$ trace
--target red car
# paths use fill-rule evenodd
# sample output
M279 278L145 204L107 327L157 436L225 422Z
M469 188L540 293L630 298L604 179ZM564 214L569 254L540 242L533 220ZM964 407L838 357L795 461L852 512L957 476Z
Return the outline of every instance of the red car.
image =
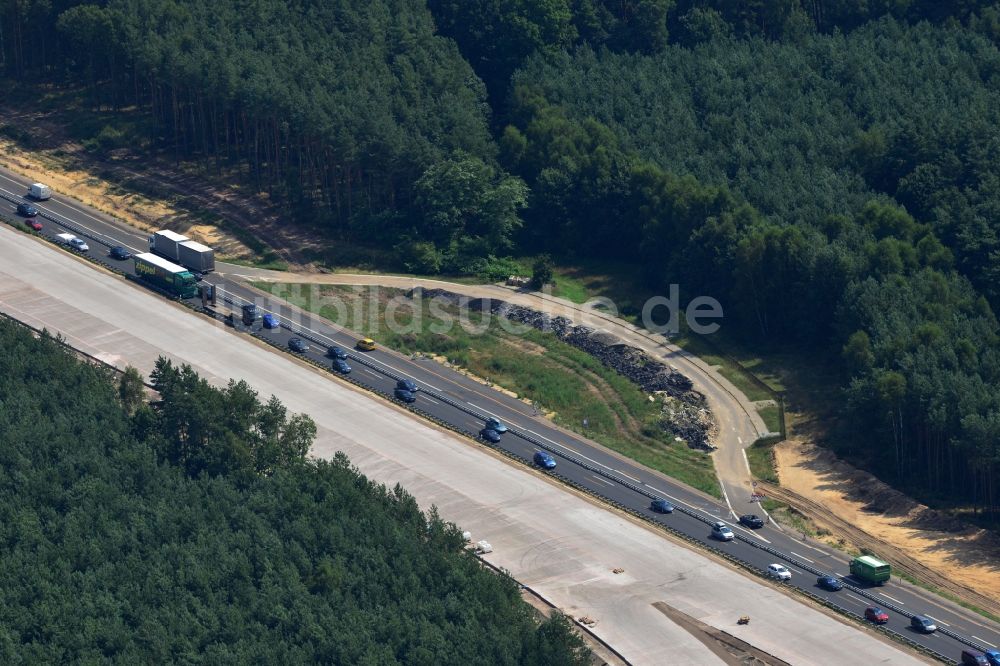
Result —
M39 231L43 229L43 224L35 218L30 218L25 220L25 223L31 228L36 231Z
M877 624L884 624L888 622L889 616L885 611L877 607L868 607L865 611L864 615L866 620L868 620Z

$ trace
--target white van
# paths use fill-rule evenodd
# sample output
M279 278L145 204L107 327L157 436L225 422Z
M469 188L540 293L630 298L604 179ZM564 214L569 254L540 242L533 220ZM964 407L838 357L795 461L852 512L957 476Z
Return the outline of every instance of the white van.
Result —
M41 183L33 183L29 189L29 196L39 201L51 199L51 192L49 186Z

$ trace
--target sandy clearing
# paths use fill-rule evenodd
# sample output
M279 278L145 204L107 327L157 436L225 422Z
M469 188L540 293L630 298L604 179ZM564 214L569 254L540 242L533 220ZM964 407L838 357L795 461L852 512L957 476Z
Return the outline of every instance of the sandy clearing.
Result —
M893 490L866 472L852 467L831 454L813 445L789 439L775 446L775 459L782 486L823 505L837 516L849 521L873 537L894 545L927 567L932 568L963 586L995 599L1000 599L1000 539L988 531L949 518Z

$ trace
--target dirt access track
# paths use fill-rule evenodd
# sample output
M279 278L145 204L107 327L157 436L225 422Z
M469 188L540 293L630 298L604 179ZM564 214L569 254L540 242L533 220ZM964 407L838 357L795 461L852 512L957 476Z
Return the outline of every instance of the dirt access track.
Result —
M757 482L768 497L788 504L832 535L826 538L832 545L842 538L857 550L866 549L888 561L896 568L959 599L1000 617L1000 539L992 532L971 526L945 513L928 508L890 487L873 476L840 460L830 452L810 444L789 440L774 446L775 459L781 486Z

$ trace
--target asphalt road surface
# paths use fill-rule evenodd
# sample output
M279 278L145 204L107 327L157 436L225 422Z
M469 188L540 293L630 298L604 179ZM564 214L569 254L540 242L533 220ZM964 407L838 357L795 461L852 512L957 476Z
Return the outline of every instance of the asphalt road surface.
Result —
M311 348L305 357L330 366L326 346L334 343L349 351L353 380L380 393L391 393L398 377L412 378L420 387L413 407L472 436L479 431L486 416L496 416L511 428L497 447L528 461L536 450L548 450L558 462L555 473L561 479L636 512L652 522L669 526L699 543L730 555L763 572L772 561L786 564L793 574L790 584L823 598L860 618L867 606L880 605L890 613L888 628L903 637L954 660L965 646L988 647L1000 645L1000 627L977 615L897 579L883 587L868 588L848 576L847 559L842 553L769 527L751 531L730 520L727 508L712 498L625 459L595 443L558 428L534 414L528 405L432 362L412 359L383 349L365 353L352 349L357 336L329 325L243 285L211 275L205 281L215 284L221 297L216 307L222 314L249 300L280 317L283 328L254 331L261 337L283 347L292 336L308 339ZM130 274L132 261L116 262L107 257L108 247L121 244L135 251L145 251L146 236L62 197L37 204L44 214L42 235L50 238L66 231L85 237L90 245L89 255ZM942 631L927 636L910 630L908 614L928 614L938 621ZM830 593L815 586L817 572L841 576L851 588ZM724 543L711 538L710 525L718 519L728 523L738 538ZM654 514L647 508L654 497L667 498L679 508L671 515ZM0 196L26 192L27 184L0 179ZM0 211L12 216L15 204L3 200Z

